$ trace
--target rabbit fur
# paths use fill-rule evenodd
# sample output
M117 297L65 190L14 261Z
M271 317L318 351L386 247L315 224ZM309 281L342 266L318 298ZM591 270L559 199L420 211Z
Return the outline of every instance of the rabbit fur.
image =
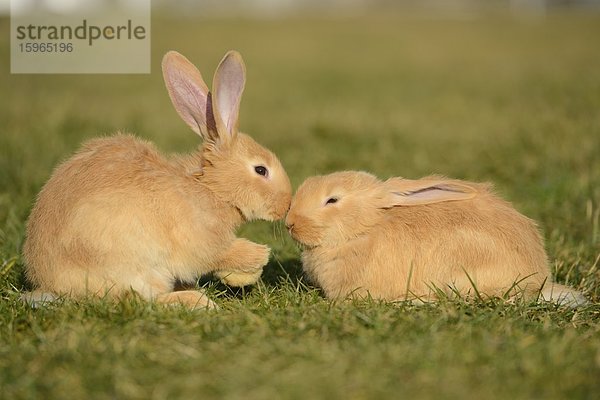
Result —
M587 302L578 291L552 282L543 242L535 222L516 211L511 205L494 194L490 185L432 176L417 180L394 178L382 181L367 172L346 171L308 178L297 190L285 221L291 236L303 246L302 260L305 274L320 286L328 298L370 297L392 301L400 300L427 301L435 299L440 291L452 296L496 296L513 298L517 295L534 296L561 304L575 306Z
M190 307L215 307L214 303L202 292L194 290L174 291L175 281L192 282L200 275L213 272L226 283L235 286L251 285L259 278L270 253L269 247L235 237L235 230L246 221L255 219L274 220L284 218L291 199L291 184L278 158L247 135L238 132L239 107L245 82L245 67L240 55L233 51L227 53L217 68L213 81L213 92L209 91L199 71L182 54L172 51L163 57L163 74L170 97L179 115L204 140L199 150L187 155L164 156L153 144L130 135L121 134L89 140L69 159L56 168L38 196L29 218L23 252L27 277L37 289L23 297L29 301L51 299L61 295L78 297L88 295L117 297L133 290L144 298L167 303L181 303Z

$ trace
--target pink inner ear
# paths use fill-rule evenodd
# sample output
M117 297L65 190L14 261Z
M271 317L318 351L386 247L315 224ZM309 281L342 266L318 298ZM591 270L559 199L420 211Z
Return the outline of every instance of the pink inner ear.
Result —
M433 187L428 187L418 190L409 193L408 196L415 198L424 198L422 199L429 198L438 198L441 196L452 196L452 193L459 194L464 192L454 189L450 187L438 186L431 186Z
M217 108L222 121L228 133L233 134L238 120L240 102L245 82L243 67L237 62L230 57L223 62L219 70L218 79L218 92L216 93L217 103Z
M191 126L193 130L200 134L202 127L206 125L206 121L204 113L207 107L207 98L205 94L194 85L185 79L178 70L173 73L178 76L173 79L173 102L174 106L186 123ZM195 124L198 130L193 129Z
M185 57L178 53L172 51L166 54L162 62L163 75L168 92L174 107L186 124L191 127L194 132L204 137L206 133L206 117L208 89L202 78L200 73Z
M460 200L465 200L473 197L475 193L466 190L462 190L458 187L453 187L450 185L441 185L426 187L414 191L400 192L393 192L396 198L395 203L397 205L413 205L430 204L449 201Z

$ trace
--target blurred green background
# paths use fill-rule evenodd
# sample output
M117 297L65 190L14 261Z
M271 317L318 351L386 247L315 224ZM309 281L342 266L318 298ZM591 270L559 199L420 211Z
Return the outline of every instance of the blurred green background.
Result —
M592 398L600 389L599 307L595 304L579 312L527 305L445 303L423 308L377 304L330 304L309 286L300 285L299 251L279 226L260 222L245 226L240 234L271 246L275 252L258 288L243 294L211 285L223 312L207 315L138 303L65 303L34 311L20 304L17 291L24 286L20 253L26 219L35 196L55 166L88 138L125 130L155 142L166 152L191 152L200 142L174 112L161 79L160 60L165 51L176 49L196 64L209 84L214 69L226 50L235 49L243 54L248 73L239 126L279 156L296 188L307 176L345 169L364 169L383 177L398 175L414 178L435 172L462 179L494 182L499 192L525 214L540 222L556 279L579 288L596 303L600 294L600 51L600 15L592 2L582 9L573 2L512 2L456 2L454 8L435 2L397 7L386 1L369 8L357 1L349 8L315 6L266 12L219 7L217 1L193 10L158 2L152 16L152 73L148 75L10 75L9 70L9 18L0 18L0 249L1 253L0 286L0 387L11 397L163 398L185 396L226 397L395 398L401 394L422 397Z

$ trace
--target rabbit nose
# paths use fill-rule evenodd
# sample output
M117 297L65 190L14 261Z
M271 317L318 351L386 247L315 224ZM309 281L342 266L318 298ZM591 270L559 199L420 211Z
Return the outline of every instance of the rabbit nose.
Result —
M289 233L291 234L294 228L296 220L296 214L291 212L288 212L288 214L285 220L285 225Z

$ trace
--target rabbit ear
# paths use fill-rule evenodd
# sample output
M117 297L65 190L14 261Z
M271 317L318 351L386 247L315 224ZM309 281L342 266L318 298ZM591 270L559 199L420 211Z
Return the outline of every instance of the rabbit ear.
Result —
M171 100L176 110L180 116L191 128L195 132L205 140L215 140L217 136L216 128L211 109L210 93L199 71L189 60L179 53L175 51L170 51L163 56L162 65L163 77Z
M238 130L239 110L241 99L245 84L245 67L241 55L235 51L230 51L224 56L217 69L213 81L213 108L216 124L221 138L226 140L235 136Z
M477 189L465 182L435 179L429 179L411 180L399 178L391 178L383 183L385 190L384 203L386 203L383 208L390 208L396 206L410 206L471 199L477 195Z

